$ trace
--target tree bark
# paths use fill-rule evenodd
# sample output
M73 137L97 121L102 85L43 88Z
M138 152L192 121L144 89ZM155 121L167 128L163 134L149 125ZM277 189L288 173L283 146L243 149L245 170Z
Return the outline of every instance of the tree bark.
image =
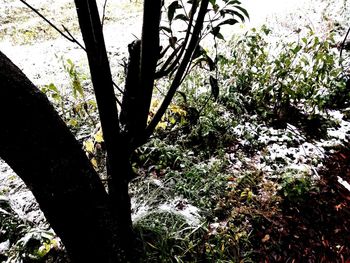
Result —
M160 51L159 36L159 30L161 15L162 0L144 0L143 20L141 44L140 57L140 79L139 88L141 91L141 97L140 102L137 106L139 109L139 120L138 118L140 132L143 132L140 136L144 137L144 133L147 125L148 116L154 87L155 73Z
M127 136L130 144L134 144L134 140L140 133L142 131L139 127L140 112L139 109L140 101L143 99L139 84L140 84L140 52L141 40L136 40L128 45L129 57L124 91L122 104L121 108L120 119L121 124L124 125L124 132Z
M119 237L123 241L120 245L128 259L132 256L134 237L132 229L131 211L130 198L128 194L128 185L132 171L129 159L129 148L128 141L123 138L120 132L118 113L110 68L106 50L102 28L96 3L97 1L75 0L76 9L89 63L89 66L96 99L107 153L107 166L109 194L110 199L113 204L112 211L122 227L118 233Z
M81 147L47 99L5 55L0 52L0 140L0 155L22 179L33 193L50 224L57 234L62 240L73 262L123 262L122 253L119 249L123 240L119 240L118 233L123 226L119 227L111 208L110 201L98 176L91 165Z

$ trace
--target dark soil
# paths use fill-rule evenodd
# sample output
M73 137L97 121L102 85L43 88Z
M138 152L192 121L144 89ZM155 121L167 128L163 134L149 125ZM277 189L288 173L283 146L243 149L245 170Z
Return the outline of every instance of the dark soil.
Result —
M254 233L257 239L255 243L257 255L259 262L350 262L350 192L338 182L338 176L350 183L350 143L329 156L325 163L325 167L320 173L321 179L317 185L317 187L306 194L303 199L296 202L287 201L283 201L281 205L281 212L274 216L273 220L263 220L254 226ZM263 242L261 241L267 233L270 240Z

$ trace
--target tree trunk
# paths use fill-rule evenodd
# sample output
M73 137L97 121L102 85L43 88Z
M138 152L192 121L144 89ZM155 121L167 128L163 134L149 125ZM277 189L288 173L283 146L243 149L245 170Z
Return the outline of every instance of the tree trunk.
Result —
M131 261L134 238L132 227L130 198L128 194L128 185L132 171L129 159L129 143L122 135L120 131L118 113L112 78L104 40L103 32L96 2L95 0L88 1L84 0L75 0L76 8L80 27L86 49L92 81L98 108L103 135L106 147L107 157L108 191L114 214L122 228L118 232L119 238L123 240L121 247L128 259Z
M120 249L122 240L118 240L118 233L124 226L119 226L111 207L110 201L97 174L86 157L79 144L46 98L7 57L0 52L0 117L1 121L0 136L0 157L4 159L21 178L33 193L51 226L62 240L73 262L123 262L123 253Z

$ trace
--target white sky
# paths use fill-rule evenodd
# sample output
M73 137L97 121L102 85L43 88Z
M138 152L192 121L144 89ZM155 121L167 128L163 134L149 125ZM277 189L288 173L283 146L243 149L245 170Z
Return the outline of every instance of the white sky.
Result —
M305 0L242 0L242 6L247 9L250 15L251 20L251 24L255 26L257 24L263 23L267 16L277 13L279 14L291 11L301 6L305 3Z

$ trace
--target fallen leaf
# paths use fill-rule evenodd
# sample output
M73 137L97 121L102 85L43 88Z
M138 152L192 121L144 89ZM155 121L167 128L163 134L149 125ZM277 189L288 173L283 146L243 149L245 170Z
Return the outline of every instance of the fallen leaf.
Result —
M262 244L263 243L267 242L270 238L271 237L267 234L263 237L265 238L262 238L261 242L262 240Z

